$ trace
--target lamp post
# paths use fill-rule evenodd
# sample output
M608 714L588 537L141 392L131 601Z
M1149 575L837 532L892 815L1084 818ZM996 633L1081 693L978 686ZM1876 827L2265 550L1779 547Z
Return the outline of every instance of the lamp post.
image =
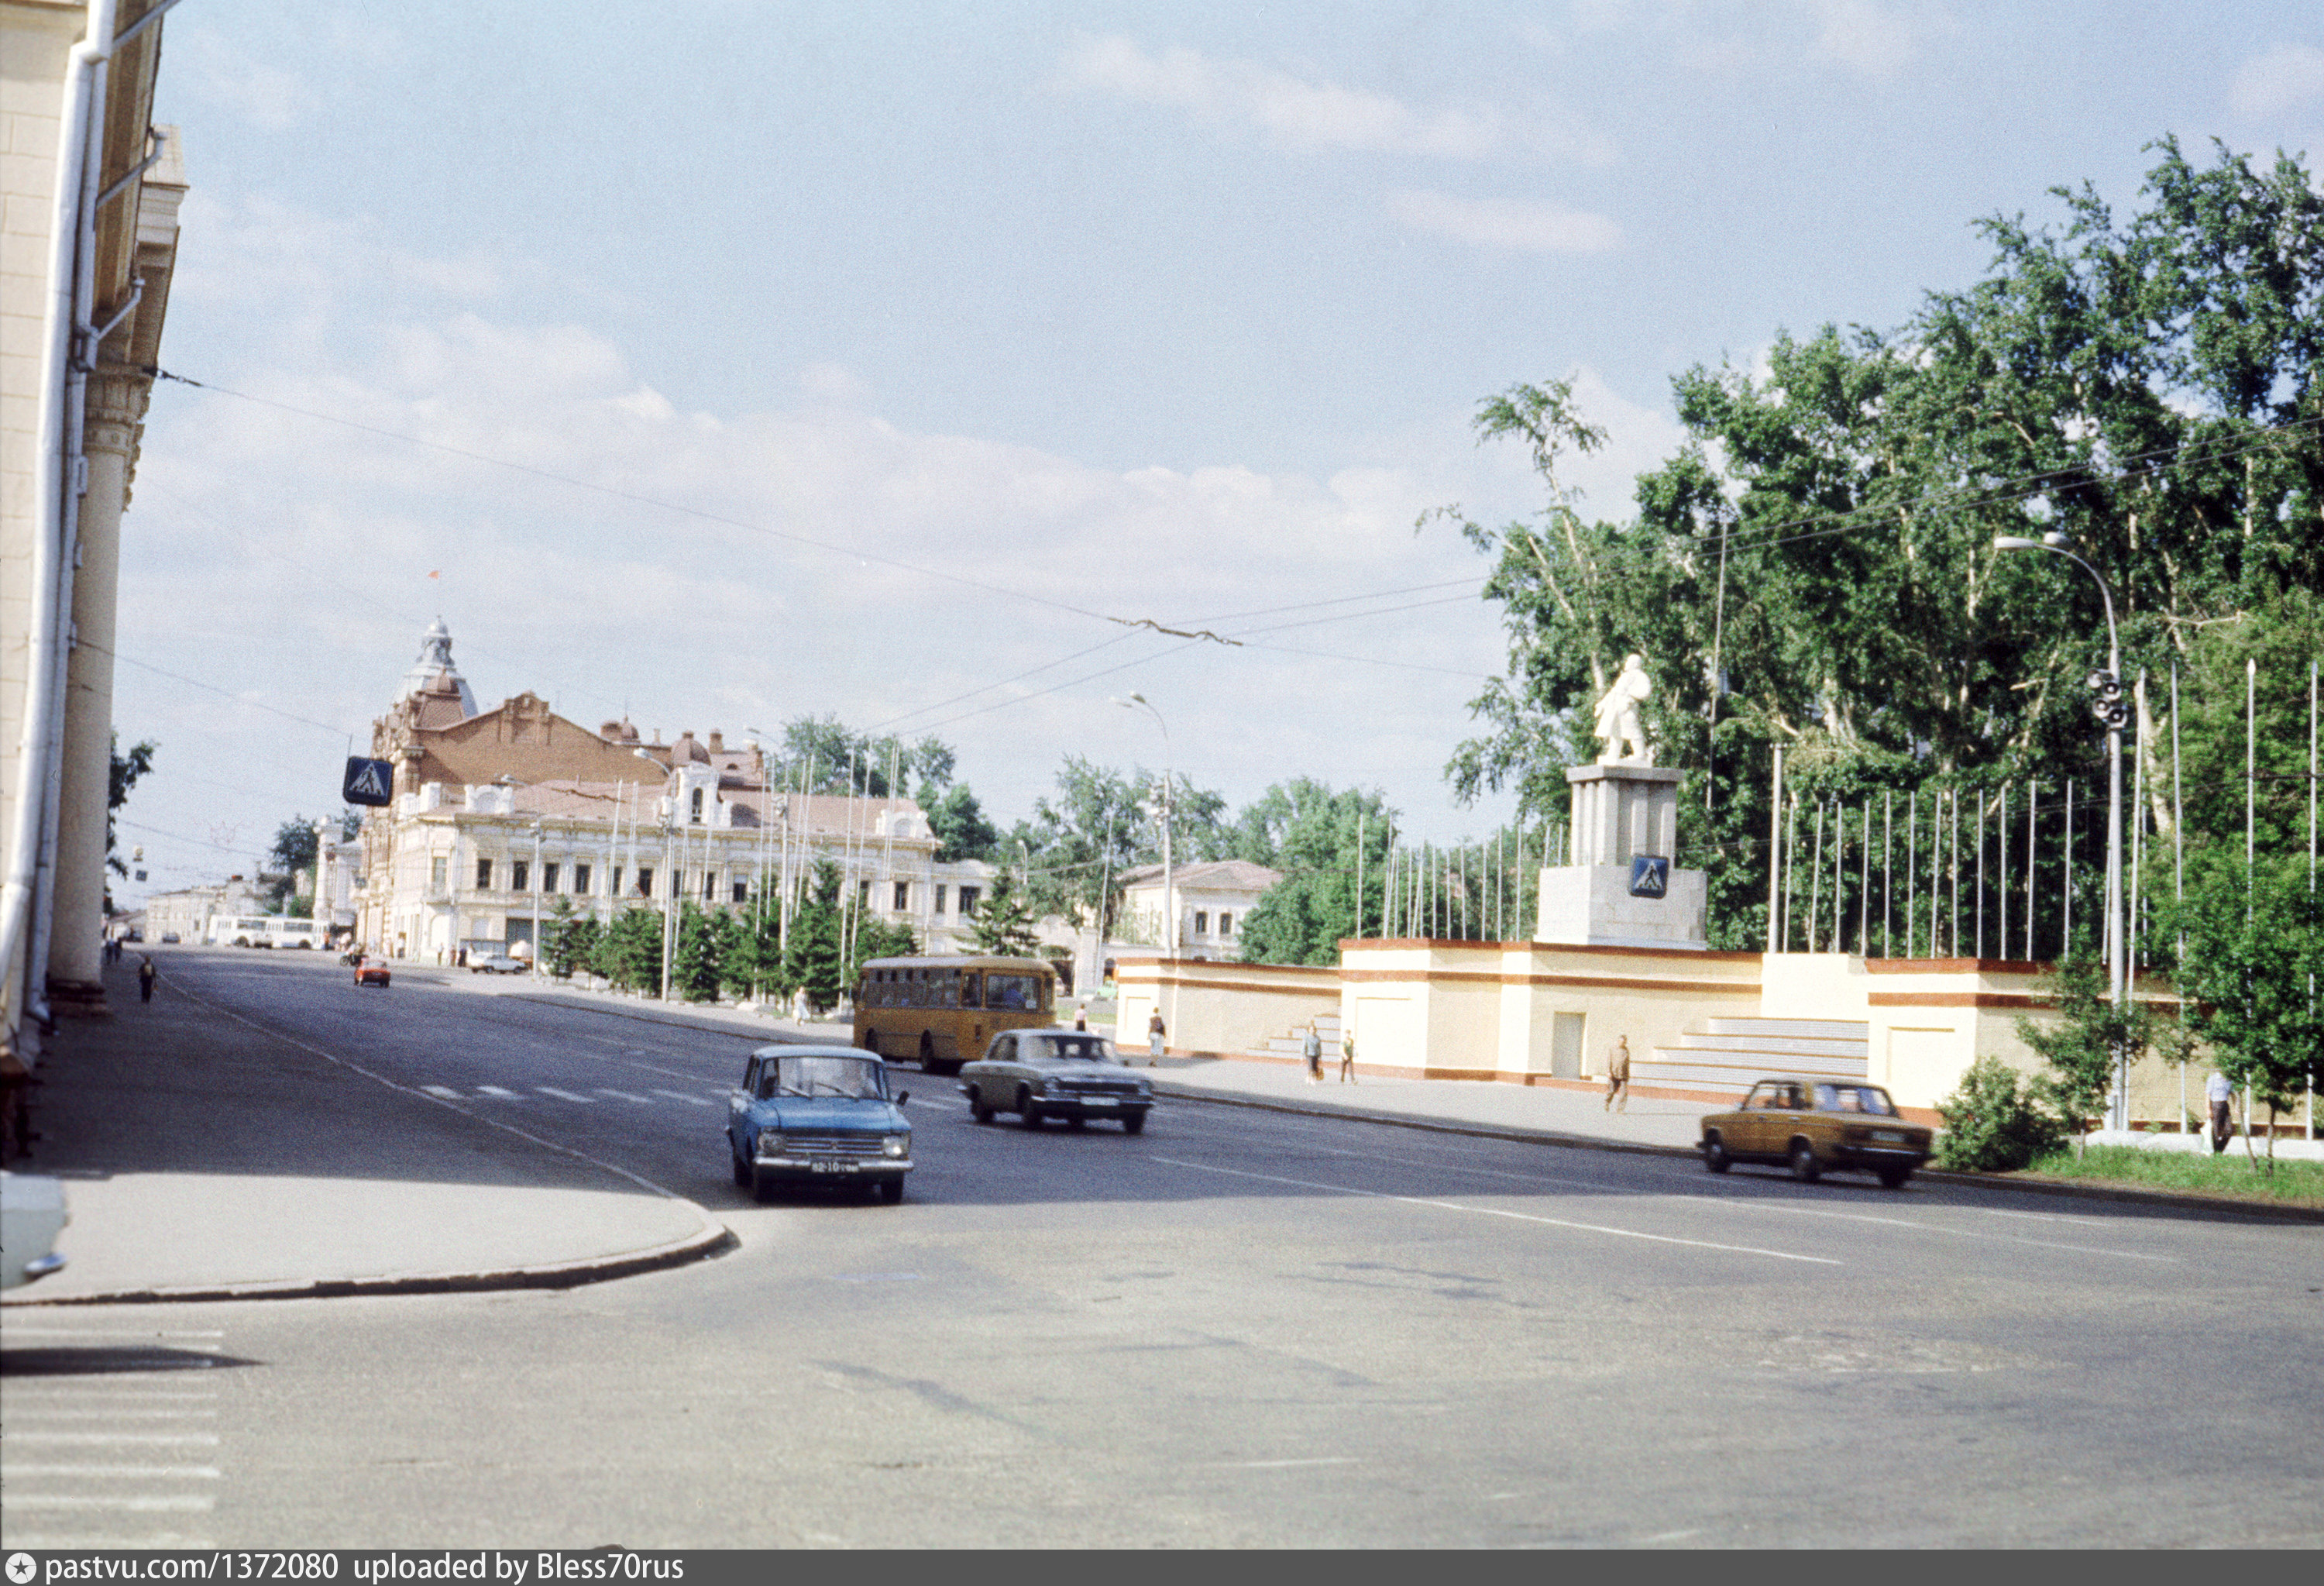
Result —
M543 831L541 820L536 819L530 825L533 841L533 854L530 879L531 882L533 929L532 952L530 955L530 978L538 983L540 977L540 964L544 949L541 913L541 861Z
M672 871L673 819L678 807L674 787L678 770L674 763L666 770L665 793L660 802L661 829L664 840L661 899L663 920L660 974L660 1000L670 1001L676 926L670 903L676 889L676 878ZM659 767L662 763L643 747L633 751L634 756Z
M1165 947L1167 957L1177 957L1179 942L1179 923L1174 883L1171 807L1172 754L1167 724L1159 712L1142 695L1134 693L1126 697L1115 696L1110 701L1116 705L1135 710L1142 708L1154 717L1164 736L1166 748L1166 770L1163 791L1164 908L1168 922Z
M2089 676L2094 715L2107 728L2108 768L2108 817L2106 888L2107 909L2106 944L2111 987L2118 1015L2127 1010L2128 993L2122 882L2122 730L2129 713L2122 695L2118 635L2109 586L2097 568L2072 548L2072 541L2061 531L2051 530L2039 540L2002 535L1993 540L1996 551L2041 549L2065 557L2087 571L2098 587L2108 629L2109 658L2107 671ZM2109 1127L2117 1130L2128 1128L2126 1055L2116 1049L2115 1083L2108 1111Z

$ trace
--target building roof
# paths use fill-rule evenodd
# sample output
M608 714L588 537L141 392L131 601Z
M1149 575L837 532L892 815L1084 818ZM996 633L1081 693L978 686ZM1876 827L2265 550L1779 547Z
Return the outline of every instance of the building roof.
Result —
M1213 861L1174 866L1169 884L1181 890L1200 890L1261 893L1284 879L1282 873L1268 867L1242 860ZM1163 885L1163 867L1157 864L1141 867L1122 872L1118 880L1125 889Z

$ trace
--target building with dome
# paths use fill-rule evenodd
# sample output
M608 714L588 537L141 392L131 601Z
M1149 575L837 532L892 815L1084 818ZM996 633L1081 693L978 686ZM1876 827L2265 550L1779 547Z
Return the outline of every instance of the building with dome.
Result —
M826 857L841 868L846 895L871 918L905 925L929 953L962 951L970 939L966 916L989 885L993 868L980 862L938 862L936 838L915 800L805 794L770 784L776 768L755 744L729 745L719 729L664 739L624 719L590 728L564 717L529 690L483 711L452 657L452 637L440 618L429 628L387 712L374 722L370 753L394 765L393 803L368 813L359 834L354 934L368 949L401 960L449 964L465 953L529 957L545 923L565 909L603 920L629 906L779 910Z

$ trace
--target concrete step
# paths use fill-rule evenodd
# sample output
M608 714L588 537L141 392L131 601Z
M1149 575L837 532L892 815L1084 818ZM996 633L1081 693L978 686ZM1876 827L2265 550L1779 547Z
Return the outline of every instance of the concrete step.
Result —
M1671 1050L1717 1052L1787 1053L1804 1059L1834 1058L1861 1061L1868 1056L1868 1041L1861 1038L1849 1040L1757 1035L1706 1036L1689 1032L1683 1037L1683 1045Z
M1682 1048L1656 1048L1653 1056L1633 1063L1633 1076L1644 1082L1648 1074L1673 1075L1682 1073L1704 1079L1719 1078L1738 1080L1746 1083L1759 1077L1785 1074L1840 1080L1864 1080L1869 1076L1867 1060L1805 1062L1789 1054L1723 1054L1707 1056Z
M1724 1017L1705 1019L1702 1032L1711 1035L1736 1035L1748 1034L1812 1038L1868 1040L1868 1021L1763 1019L1755 1017Z

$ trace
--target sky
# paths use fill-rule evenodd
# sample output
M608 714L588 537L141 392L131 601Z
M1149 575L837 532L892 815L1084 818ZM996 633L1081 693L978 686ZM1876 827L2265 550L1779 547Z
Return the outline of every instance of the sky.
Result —
M1692 366L1748 368L1781 332L1901 324L1929 291L1967 286L1988 263L1979 217L2061 218L2052 187L2089 185L2126 214L2165 134L2190 153L2324 151L2324 16L2311 4L1924 4L1920 0L1575 0L1571 4L767 4L753 0L342 6L277 0L189 0L167 20L155 119L178 127L190 188L156 384L125 524L115 717L121 742L159 745L120 829L148 872L116 899L252 872L282 821L323 816L438 615L483 706L530 689L588 727L626 715L648 733L773 733L801 715L954 745L960 776L1005 829L1050 790L1066 756L1176 772L1241 806L1294 776L1379 791L1413 840L1483 835L1512 813L1506 794L1459 806L1442 775L1508 649L1478 556L1434 509L1504 523L1545 505L1520 447L1476 441L1478 404L1515 383L1566 379L1610 443L1565 476L1591 516L1627 518L1635 477L1679 448L1669 382Z

